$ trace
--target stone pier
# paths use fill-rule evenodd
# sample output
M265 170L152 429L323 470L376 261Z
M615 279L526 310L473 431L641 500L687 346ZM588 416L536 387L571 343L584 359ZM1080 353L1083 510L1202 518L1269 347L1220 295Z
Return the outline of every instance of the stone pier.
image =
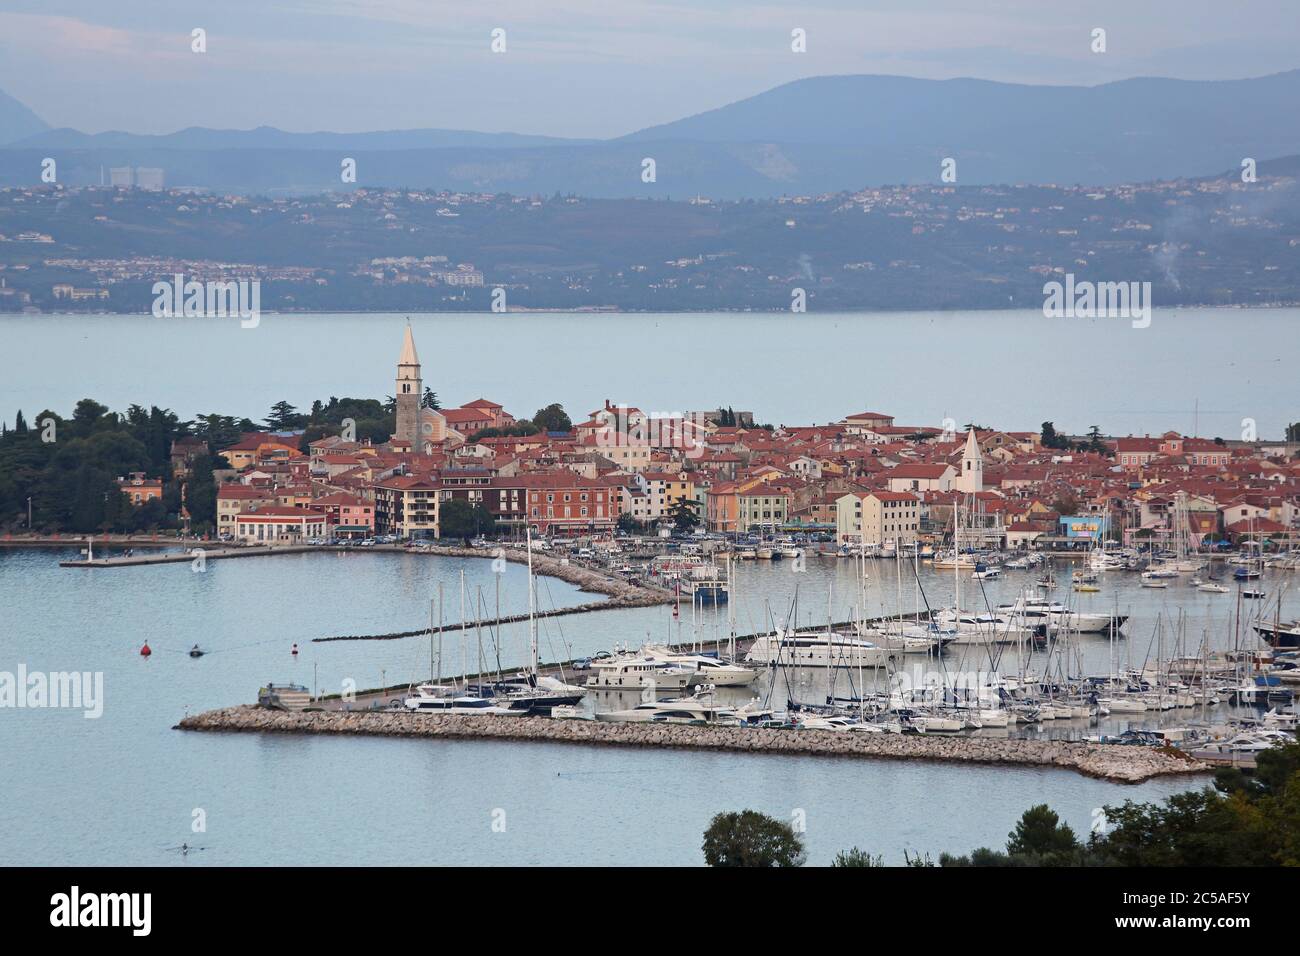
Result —
M608 746L643 747L854 758L903 759L1070 769L1086 775L1122 783L1138 783L1158 776L1206 773L1208 765L1174 749L1058 741L886 734L817 730L768 729L652 723L627 723L523 717L430 715L385 711L309 711L292 713L242 705L185 717L177 730L358 735L523 741Z

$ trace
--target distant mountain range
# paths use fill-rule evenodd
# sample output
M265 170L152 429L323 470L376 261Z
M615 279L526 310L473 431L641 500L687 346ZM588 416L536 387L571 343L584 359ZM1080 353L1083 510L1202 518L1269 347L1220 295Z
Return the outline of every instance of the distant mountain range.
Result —
M58 159L60 181L72 186L98 183L102 168L121 166L163 167L168 185L257 193L303 193L347 188L338 175L343 156L357 160L357 185L542 194L559 192L606 198L710 196L720 198L756 198L853 190L876 185L938 183L942 159L955 158L959 185L1002 183L1108 184L1216 174L1239 167L1244 156L1262 161L1300 153L1300 70L1252 79L1201 82L1142 77L1093 87L1032 86L971 79L931 80L876 75L816 77L795 81L730 105L605 141L432 129L357 133L291 133L268 127L246 130L188 129L159 137L116 132L91 135L49 127L16 100L0 95L0 185L36 183L42 157ZM642 182L642 160L655 159L655 183Z
M48 125L30 109L20 102L0 90L0 144L4 144L36 135L49 129Z

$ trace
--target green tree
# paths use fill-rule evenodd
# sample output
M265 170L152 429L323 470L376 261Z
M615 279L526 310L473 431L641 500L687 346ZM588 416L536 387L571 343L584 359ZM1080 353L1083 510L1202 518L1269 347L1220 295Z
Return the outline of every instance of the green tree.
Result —
M471 503L468 499L454 498L441 503L439 510L439 533L442 538L460 538L467 543L476 535L488 535L495 531L495 519L485 506L480 502Z
M1044 421L1040 427L1041 436L1040 440L1043 447L1054 449L1063 449L1068 447L1069 443L1065 437L1059 434L1056 430L1052 421Z
M440 402L436 393L430 387L425 387L421 400L421 406L428 409L437 410L441 409Z
M1077 851L1079 844L1073 830L1066 824L1060 822L1059 816L1044 803L1027 809L1009 836L1006 848L1008 856L1030 856L1047 865L1056 864L1069 857Z
M572 421L559 403L553 403L537 411L532 420L533 424L539 429L546 432L569 432L572 428Z
M213 458L209 455L199 455L191 462L190 477L186 485L186 507L190 516L191 526L195 531L210 532L215 528L217 514L216 501L217 489L213 473Z
M875 856L855 846L846 851L840 851L833 860L831 866L836 868L853 867L884 867L883 859L880 855Z
M680 532L689 532L695 529L701 522L697 512L698 502L691 499L682 498L675 502L669 510L668 516L675 526L676 530Z
M292 430L304 427L308 422L307 416L298 414L296 408L288 402L283 400L274 404L264 424L267 429L273 431L281 431Z
M705 832L702 848L706 864L712 867L797 867L802 865L806 857L802 841L789 824L753 810L715 814Z

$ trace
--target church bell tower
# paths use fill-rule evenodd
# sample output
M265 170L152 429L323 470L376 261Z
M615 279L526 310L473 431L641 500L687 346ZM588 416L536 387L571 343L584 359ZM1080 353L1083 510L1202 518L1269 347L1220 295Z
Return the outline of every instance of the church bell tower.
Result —
M395 439L409 441L414 449L418 449L421 403L423 392L420 363L416 351L411 327L408 323L397 367L396 386L396 424Z

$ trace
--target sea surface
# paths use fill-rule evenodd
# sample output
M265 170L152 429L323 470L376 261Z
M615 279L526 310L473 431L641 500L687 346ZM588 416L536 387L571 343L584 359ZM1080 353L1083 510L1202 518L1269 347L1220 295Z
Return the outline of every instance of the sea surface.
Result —
M499 577L489 561L409 554L315 553L210 561L200 574L185 563L105 570L59 568L75 551L0 548L0 671L100 671L104 681L103 716L90 720L74 709L0 709L0 743L11 770L0 779L0 863L190 865L235 864L699 864L701 834L714 812L750 807L805 824L809 863L824 864L854 844L900 864L905 851L967 851L979 845L1001 846L1022 811L1044 801L1085 834L1102 804L1160 798L1204 781L1156 780L1131 788L1060 770L595 748L548 744L185 733L171 728L187 713L254 700L259 684L292 680L328 692L423 680L435 667L426 636L384 641L313 642L313 638L415 629L425 625L441 584L446 622L458 623L462 579L470 608L482 598L491 616L499 583L504 614L526 607L525 571L513 564ZM1124 641L1082 640L1082 666L1093 673L1170 654L1175 640L1229 647L1239 639L1234 596L1203 594L1182 583L1167 591L1141 589L1130 575L1109 575L1092 605L1133 614ZM743 564L737 574L737 629L796 614L803 623L852 615L861 600L853 561L811 558L802 574L790 562ZM561 659L646 640L725 634L726 616L677 619L663 606L545 619L539 627L543 660ZM868 569L867 604L885 611L913 608L917 586L900 586L893 561ZM480 635L471 626L441 646L444 674L477 667ZM1032 576L1013 572L962 600L1011 601ZM527 627L507 625L500 644L503 670L527 660ZM589 598L562 581L539 581L542 607L575 605ZM934 604L951 600L952 572L921 571L921 588ZM773 688L773 700L817 698L826 688L794 678ZM1281 574L1263 582L1270 593L1283 592L1283 616L1298 613L1291 577ZM987 663L949 654L945 667L986 669ZM173 848L184 842L207 848L184 856ZM209 653L196 660L186 653L196 643ZM1090 732L1058 725L1052 735Z
M1067 433L1158 434L1170 429L1206 437L1240 438L1247 418L1263 438L1277 438L1296 415L1300 309L1156 309L1149 328L1136 329L1125 319L1050 319L1035 311L762 314L756 313L672 314L411 314L425 381L449 407L487 396L523 418L556 401L577 421L609 399L653 412L685 412L726 406L753 411L759 422L788 425L826 423L866 410L895 415L899 424L975 423L1010 430L1036 429L1047 419ZM20 408L29 422L44 408L67 416L78 399L91 397L118 411L133 403L171 408L185 420L213 411L260 421L280 399L304 409L331 396L383 398L392 393L405 314L264 314L256 328L241 329L239 319L57 314L0 317L0 420L11 422Z

